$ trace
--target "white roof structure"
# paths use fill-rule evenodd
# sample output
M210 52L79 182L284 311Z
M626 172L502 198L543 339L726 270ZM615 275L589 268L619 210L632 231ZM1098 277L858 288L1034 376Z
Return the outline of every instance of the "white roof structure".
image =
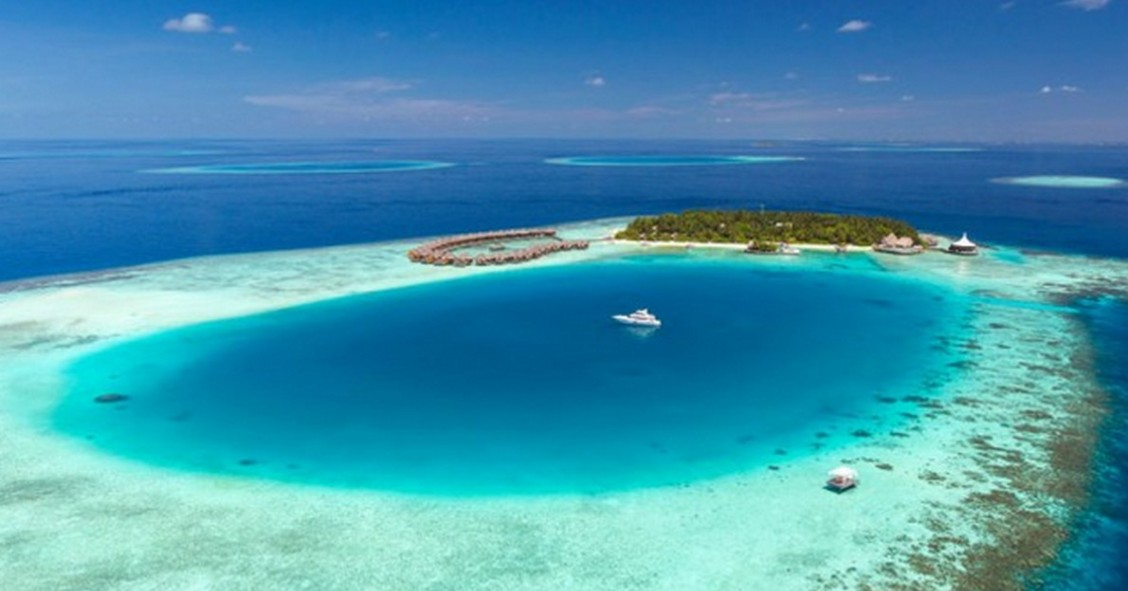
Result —
M853 480L857 478L858 474L856 470L845 466L840 466L830 471L828 474L831 478L836 478Z
M977 245L969 240L965 231L960 239L952 243L952 246L961 247L973 248L977 246Z

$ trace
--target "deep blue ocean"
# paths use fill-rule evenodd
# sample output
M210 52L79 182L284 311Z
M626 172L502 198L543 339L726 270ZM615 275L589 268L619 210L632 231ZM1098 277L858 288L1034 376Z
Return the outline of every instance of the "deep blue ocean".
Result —
M1014 186L989 182L993 178L1032 175L1069 174L1128 178L1128 148L991 147L969 152L846 151L841 144L782 143L767 147L749 142L602 142L538 141L439 141L102 143L96 142L0 143L0 215L6 230L0 234L0 280L96 269L205 254L269 250L372 241L708 207L803 209L899 216L924 229L950 234L968 231L974 241L1128 258L1128 189L1082 190ZM149 174L137 171L175 167L290 162L353 162L369 160L426 160L457 164L449 168L364 174L264 175ZM807 160L743 165L664 167L588 167L545 164L547 158L621 154L799 156Z
M235 141L123 142L0 142L0 281L108 268L192 256L343 244L701 208L801 209L898 216L922 229L1033 250L1128 259L1128 188L1078 189L1016 186L991 179L1037 175L1082 175L1128 179L1128 147L970 146L972 151L919 151L910 146L866 146L807 142L582 141L494 140L293 142ZM1105 438L1096 501L1054 574L1053 589L1123 588L1126 580L1128 461L1127 419L1128 316L1123 304L1105 303L1088 306L1085 315L1098 347L1101 376L1118 401ZM717 437L692 450L688 431L665 442L648 439L648 429L670 428L656 412L637 417L635 435L608 459L639 462L637 471L653 484L667 483L666 465L645 462L661 449L698 459L702 477L738 469L741 462L754 462L766 426L741 433L721 416L698 417L718 424ZM625 475L582 458L577 450L554 450L547 444L521 450L538 458L556 457L560 471L505 486L558 491L561 477L588 482L595 489L621 489ZM712 166L611 167L550 164L547 159L620 155L797 157L802 159ZM598 265L576 285L590 286L552 303L571 314L595 317L630 310L639 298L601 281ZM624 367L604 367L607 389L620 380L660 380L661 372L643 364L647 350L669 345L666 326L660 336L634 338L620 331ZM204 174L219 164L242 173L254 165L275 164L327 172L376 160L410 161L404 169L351 174ZM232 428L230 441L246 445L244 469L264 471L308 466L317 442L293 445L294 460L274 460ZM312 309L284 335L298 343L334 324L334 303ZM387 312L405 292L441 307L442 287L375 296L364 304ZM438 458L437 469L401 489L432 490L451 485L442 479L460 458ZM782 417L863 415L869 408L798 407L779 408ZM748 346L787 353L786 327L776 326ZM418 419L388 399L382 408L404 412L367 415L372 420L398 421L408 434ZM171 415L160 425L208 425L208 407ZM704 283L738 290L773 278L720 275ZM160 346L174 347L195 330L238 331L239 325L205 326L166 335ZM670 300L645 303L677 319L680 282L672 283ZM549 359L583 363L585 352L544 345ZM277 420L248 400L226 412L246 412L246 420ZM663 267L637 264L628 271L663 286ZM489 299L443 313L498 314ZM165 385L183 383L163 400L174 406L193 384L164 375ZM326 342L326 360L349 368L352 350L334 351ZM739 310L740 300L708 294L718 310ZM366 340L370 351L408 355L394 344ZM482 278L480 293L520 291L520 281L501 288ZM868 295L859 294L851 310L880 310ZM486 493L506 474L483 474L477 485ZM752 451L717 455L717 446L743 443ZM609 326L569 326L578 339ZM588 417L575 417L561 427L593 429ZM834 285L837 277L803 276L792 280ZM905 321L941 326L945 318L911 317ZM391 456L379 459L385 468L414 459ZM443 330L434 319L416 318L430 332ZM718 336L706 330L685 337L705 342ZM426 359L402 358L403 368L421 367ZM654 443L636 457L630 441ZM248 364L264 352L241 348ZM769 291L761 294L770 305L786 305ZM499 420L485 409L468 409L484 413L475 420ZM452 361L459 371L489 371ZM755 376L729 375L723 379L755 381ZM501 393L518 398L518 383ZM497 351L513 347L498 335ZM709 400L731 411L733 401ZM687 358L705 364L705 358L689 351ZM312 383L290 375L294 387ZM270 315L244 322L271 323ZM215 461L228 466L232 458L220 455ZM598 303L584 293L605 296ZM333 481L333 466L322 475Z

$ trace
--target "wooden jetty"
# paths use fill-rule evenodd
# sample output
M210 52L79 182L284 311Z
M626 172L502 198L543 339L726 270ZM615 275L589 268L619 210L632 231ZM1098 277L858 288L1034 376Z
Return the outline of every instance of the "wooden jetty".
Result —
M590 247L587 240L565 240L558 238L556 229L519 229L474 233L441 238L422 245L409 251L408 258L413 262L443 266L454 266L463 267L473 265L483 266L521 263L536 259L549 254L571 250L581 250ZM476 246L492 245L508 240L528 240L530 239L547 239L551 241L534 244L521 249L500 251L490 248L489 252L472 256L455 251Z

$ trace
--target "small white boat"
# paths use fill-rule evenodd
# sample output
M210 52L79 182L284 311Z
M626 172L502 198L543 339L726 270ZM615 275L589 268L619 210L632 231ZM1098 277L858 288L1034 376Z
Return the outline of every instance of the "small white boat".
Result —
M619 323L635 326L661 327L661 321L646 309L640 309L628 315L615 315L611 317Z

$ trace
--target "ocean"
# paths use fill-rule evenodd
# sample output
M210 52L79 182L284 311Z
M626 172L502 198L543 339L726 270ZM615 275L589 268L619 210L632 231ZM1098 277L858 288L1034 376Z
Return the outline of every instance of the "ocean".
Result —
M898 216L930 231L951 234L967 231L972 239L1026 248L1128 258L1128 236L1122 229L1128 213L1125 189L1081 189L1030 187L993 183L990 179L1043 174L1125 177L1128 150L1123 148L1027 147L989 146L977 151L860 150L850 145L786 143L765 147L748 142L458 141L250 142L109 143L105 142L6 142L0 146L0 216L7 229L0 236L0 280L83 271L200 255L312 247L703 208L799 209ZM355 162L368 160L420 160L456 164L446 168L349 174L158 174L139 171L178 167L291 162ZM623 154L797 156L805 160L721 166L601 167L545 164L545 159Z
M958 146L956 150L904 145L864 145L817 142L575 141L355 141L321 142L209 141L147 142L5 142L0 145L0 214L0 282L208 255L325 246L701 208L796 209L895 216L924 230L951 235L965 232L979 243L1098 257L1128 258L1128 187L1084 188L1025 186L999 180L1029 176L1128 177L1128 148L1057 146ZM1096 347L1099 375L1115 400L1099 459L1094 499L1057 565L1050 569L1048 588L1087 589L1120 588L1128 578L1119 557L1128 551L1128 454L1124 367L1128 365L1128 323L1123 302L1089 302L1082 305ZM576 489L617 490L635 483L662 484L673 478L658 459L664 446L646 429L669 429L658 418L642 416L632 437L620 439L608 458L641 466L632 479L609 468L580 474L592 450L558 450L547 443L523 451L558 460L558 470L518 482L519 492L530 494ZM637 264L613 273L669 293L663 304L675 318L685 297L710 298L717 311L740 310L738 294L771 282L772 276L709 279L718 289L702 293L662 275L663 266ZM601 316L628 310L637 298L617 296L597 265L559 282L567 287L542 310ZM216 469L300 472L314 452L239 440L235 428L231 441L215 441ZM699 478L731 471L762 458L755 446L716 462L718 446L761 439L762 429L740 433L717 416L717 438L690 450L691 430L673 432L671 445L678 453L701 455ZM181 409L193 383L176 381L174 367L138 387L180 385L153 407L134 409L161 419L129 428L170 430L170 425L208 424L210 409ZM626 155L674 158L681 156L759 156L742 164L666 166L574 166L556 159ZM451 492L451 467L462 461L455 441L434 443L434 470L424 479L361 483L410 491ZM356 320L334 315L339 302L284 312L303 318L282 341L292 346ZM502 322L497 348L513 348L522 327L508 325L498 297L461 302L452 311ZM183 337L241 334L239 322L268 323L279 320L271 315L169 332L147 347L175 347ZM361 339L361 347L331 353L326 359L351 368L350 357L367 351L402 352L426 346L425 334L415 334L407 343ZM125 455L147 452L127 445L129 433L102 425L102 433L86 433L90 423L70 422L64 407L58 420L77 435L103 436L107 447ZM631 355L664 345L657 336L624 342L627 374L615 374L613 365L592 370L636 378L650 371ZM512 473L475 471L474 494L516 490ZM881 298L862 292L841 302L858 331ZM277 476L284 479L347 485L348 458L311 476ZM797 350L786 338L787 326L777 326L749 344L782 354ZM574 326L575 338L548 344L553 359L579 354L572 344L607 326ZM478 279L482 294L521 292L520 278ZM953 316L914 316L907 310L909 324L937 332ZM405 292L437 306L450 299L439 285ZM380 167L350 172L341 167L376 160L416 163L399 170ZM399 411L383 417L411 427L418 418L386 399L380 408ZM829 409L799 404L788 412L865 414L870 408ZM394 309L400 291L364 302L374 310ZM839 279L835 276L795 277L808 283L807 295ZM818 350L827 364L850 345L838 343ZM242 351L250 363L270 353L262 342ZM116 351L113 363L136 363L139 348ZM245 420L283 420L247 406ZM194 360L222 374L217 353ZM906 363L928 371L911 346L904 351ZM779 306L789 301L770 289L758 295ZM200 440L169 431L185 450ZM605 310L590 296L609 296L617 308ZM719 337L706 329L691 337L700 344ZM403 369L418 368L425 359L404 358ZM436 319L417 318L432 331L442 330ZM148 460L170 463L195 461L164 456ZM384 469L413 458L387 457ZM287 376L292 387L309 386L297 376ZM571 428L591 428L574 416ZM506 395L519 396L519 384L513 383ZM749 375L731 374L726 380L750 380ZM302 163L294 172L276 164ZM294 460L271 460L292 451Z

